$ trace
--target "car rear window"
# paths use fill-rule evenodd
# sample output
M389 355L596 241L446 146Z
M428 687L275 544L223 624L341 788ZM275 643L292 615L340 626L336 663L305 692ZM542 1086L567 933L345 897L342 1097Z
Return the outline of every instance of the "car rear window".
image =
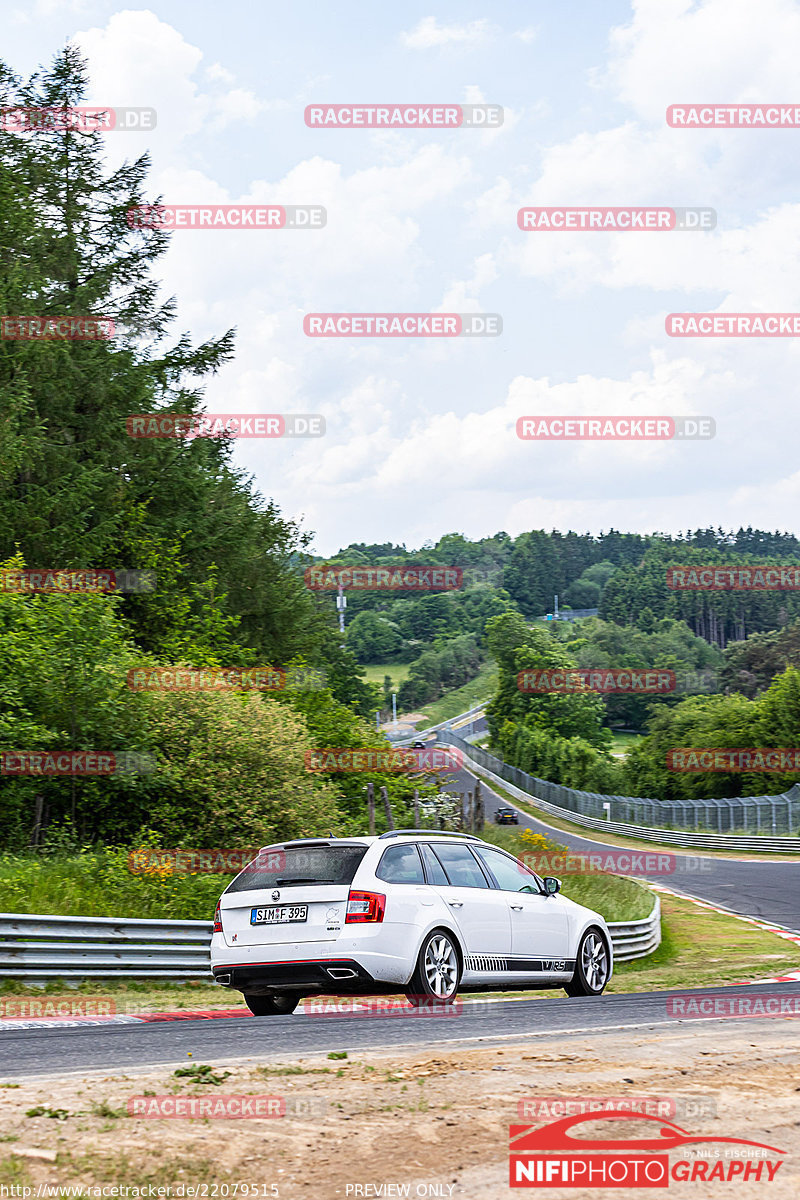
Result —
M416 846L412 844L392 846L384 852L376 872L376 877L387 882L423 884L425 881L419 856Z
M301 847L272 848L260 855L239 874L226 889L228 893L259 890L264 888L300 886L304 884L350 884L367 849L367 845L351 844Z

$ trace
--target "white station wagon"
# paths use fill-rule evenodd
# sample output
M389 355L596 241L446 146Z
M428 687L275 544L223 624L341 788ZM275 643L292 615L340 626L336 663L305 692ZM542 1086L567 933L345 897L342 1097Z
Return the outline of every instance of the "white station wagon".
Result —
M612 942L604 918L559 894L559 880L539 877L510 854L471 835L422 830L396 830L374 837L296 839L267 847L228 886L217 905L211 948L211 966L217 983L241 991L253 1015L291 1013L304 995L405 992L411 1002L452 1002L458 991L525 988L564 988L570 996L602 994L614 968Z

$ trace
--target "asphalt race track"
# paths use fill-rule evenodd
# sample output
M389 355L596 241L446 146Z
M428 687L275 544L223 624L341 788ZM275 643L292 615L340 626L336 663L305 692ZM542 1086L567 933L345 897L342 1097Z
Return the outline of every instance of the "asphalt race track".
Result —
M800 933L800 862L740 860L680 851L676 854L677 870L671 874L642 874L647 878L677 892L722 906L737 914L755 917ZM515 807L520 815L519 828L527 828L550 836L576 853L608 852L614 846L557 829L531 817L511 801L502 798L482 779L486 817L491 821L495 807ZM454 790L465 791L475 788L475 776L465 769L453 774ZM641 853L657 851L656 847L642 841ZM485 720L475 722L475 732L485 728Z
M800 982L683 991L608 995L596 998L566 998L562 992L543 993L534 999L466 1002L453 1016L328 1016L296 1014L269 1018L237 1017L140 1024L68 1024L45 1028L25 1028L7 1020L0 1025L0 1078L44 1076L80 1071L135 1071L162 1064L223 1061L295 1058L337 1050L358 1051L490 1045L554 1035L568 1036L676 1027L699 1018L669 1015L668 998L746 997L755 994L794 998L799 1014L789 1019L800 1018ZM755 861L677 854L685 868L670 875L645 875L676 891L718 904L736 912L800 931L800 863ZM520 811L520 826L548 834L575 852L609 852L609 844L556 830ZM475 777L464 769L453 776L450 786L462 791L474 788ZM509 804L482 781L489 820L495 807ZM738 1026L744 1018L728 1018ZM486 722L475 721L476 732ZM654 850L642 842L642 852Z
M338 1050L356 1051L492 1045L561 1033L566 1035L680 1027L688 1022L666 1014L669 996L688 998L764 995L800 998L800 982L668 992L611 995L594 998L567 998L558 993L531 1000L478 1002L452 1017L344 1016L323 1017L296 1014L263 1018L250 1017L140 1025L102 1025L14 1030L10 1021L0 1029L0 1076L7 1079L96 1070L134 1070L160 1064L198 1062L292 1058ZM740 1018L728 1018L728 1024L741 1026ZM773 1019L799 1020L798 1016ZM757 1031L759 1018L750 1027Z

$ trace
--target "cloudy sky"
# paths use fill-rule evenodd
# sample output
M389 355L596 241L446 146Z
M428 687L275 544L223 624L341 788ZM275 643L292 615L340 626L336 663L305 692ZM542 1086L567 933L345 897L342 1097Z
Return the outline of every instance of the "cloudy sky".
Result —
M400 8L362 3L166 2L139 8L89 0L8 0L2 57L26 74L72 38L89 56L93 104L155 107L159 124L149 133L107 135L109 163L150 148L153 192L169 203L324 204L328 226L320 231L177 231L159 268L166 292L179 298L180 327L199 340L237 326L237 357L208 387L208 408L214 412L322 413L328 428L322 440L238 441L237 459L286 513L315 532L315 550L326 554L351 541L400 541L414 547L451 530L473 537L540 527L677 531L706 524L798 529L798 339L669 339L663 324L669 311L800 312L799 130L670 129L664 115L670 103L799 102L800 4L787 0L655 0L554 3L408 3ZM519 415L711 415L717 437L698 442L521 442L514 428ZM504 326L501 337L447 339L311 339L302 332L306 312L499 312ZM522 205L711 206L719 216L713 232L520 232L515 216ZM311 129L303 123L306 104L352 102L502 104L506 118L499 129Z

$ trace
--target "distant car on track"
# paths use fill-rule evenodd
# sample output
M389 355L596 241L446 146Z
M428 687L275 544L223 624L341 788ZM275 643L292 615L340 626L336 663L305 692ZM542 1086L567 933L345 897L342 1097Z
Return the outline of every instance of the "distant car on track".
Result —
M516 810L510 807L504 807L496 810L494 816L494 823L498 825L519 824L519 816Z
M600 915L562 896L557 878L541 878L512 855L472 835L430 830L391 830L377 837L323 837L290 841L268 847L228 885L216 908L210 963L217 983L239 990L255 1016L291 1013L304 995L404 992L412 1003L453 1002L459 990L564 988L571 997L601 995L613 971L613 949L606 922Z
M423 750L427 748L427 743L421 740L417 740L412 743L412 749L419 750Z

